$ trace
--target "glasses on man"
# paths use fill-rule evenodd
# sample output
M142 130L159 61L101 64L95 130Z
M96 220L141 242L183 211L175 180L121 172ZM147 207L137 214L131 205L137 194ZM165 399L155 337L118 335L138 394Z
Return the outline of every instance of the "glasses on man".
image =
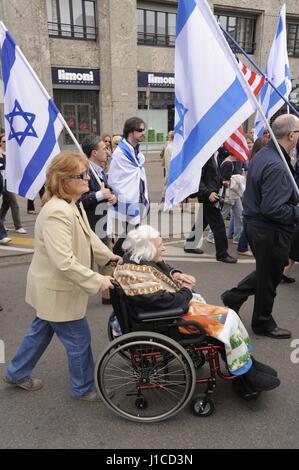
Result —
M135 131L140 133L145 132L145 128L137 128L139 129L135 129Z
M68 176L64 179L70 179L83 180L87 178L88 176L88 171L85 171L81 173L78 175L74 175Z

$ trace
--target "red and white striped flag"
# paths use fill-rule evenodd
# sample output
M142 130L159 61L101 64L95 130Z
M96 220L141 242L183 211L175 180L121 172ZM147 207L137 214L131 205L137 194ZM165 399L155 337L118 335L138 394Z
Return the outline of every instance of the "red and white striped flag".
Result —
M249 156L249 150L245 134L243 130L242 124L225 142L224 144L228 151L242 161L246 161ZM261 89L266 79L252 71L247 67L236 57L238 65L245 77L253 92L256 97Z

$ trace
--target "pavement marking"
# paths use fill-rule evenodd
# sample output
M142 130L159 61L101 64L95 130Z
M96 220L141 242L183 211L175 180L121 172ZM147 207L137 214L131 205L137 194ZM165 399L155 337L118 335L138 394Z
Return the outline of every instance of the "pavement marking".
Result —
M185 241L185 239L180 239L176 241L175 240L167 242L163 242L163 245L171 245L175 244L184 243Z
M0 246L0 250L7 251L26 252L24 253L32 253L35 251L32 249L25 248L21 248L10 246Z
M203 258L198 256L202 256L203 255L199 255L196 257L191 257L193 256L188 257L168 256L162 257L167 261L176 261L181 262L185 261L197 263L205 262L210 263L222 263L213 258ZM255 259L249 260L250 259L242 260L238 259L237 265L238 264L255 264Z
M29 237L24 238L20 237L12 237L12 241L9 243L12 245L23 245L28 246L28 245L33 247L34 245L34 239L32 238L27 238Z

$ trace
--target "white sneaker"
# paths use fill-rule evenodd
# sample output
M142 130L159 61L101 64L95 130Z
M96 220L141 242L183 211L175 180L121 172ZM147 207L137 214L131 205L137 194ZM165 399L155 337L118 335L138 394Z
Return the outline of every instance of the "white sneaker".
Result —
M8 237L5 237L0 240L0 244L4 245L9 243L12 239Z
M207 242L213 244L215 244L215 240L212 238L207 238Z
M26 234L27 233L27 229L26 231L23 227L20 228L15 230L16 233L22 234Z

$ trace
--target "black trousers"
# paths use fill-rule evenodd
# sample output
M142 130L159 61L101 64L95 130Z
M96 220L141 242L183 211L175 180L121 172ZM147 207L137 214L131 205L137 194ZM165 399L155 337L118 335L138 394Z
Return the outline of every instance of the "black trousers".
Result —
M273 230L258 228L250 224L244 224L247 237L252 251L256 260L256 270L243 279L236 288L231 289L232 297L236 303L241 304L247 300L248 296L255 295L254 306L252 320L252 328L254 332L259 333L273 330L277 325L272 315L272 311L277 287L281 280L284 267L288 264L291 234L285 231Z
M204 231L207 226L209 225L213 233L215 241L216 254L216 258L223 258L227 256L228 243L226 233L225 226L221 212L219 207L215 207L215 204L208 202L202 204L203 208L203 223L202 230ZM200 225L198 219L195 224L192 228L192 232L186 240L186 247L192 247L192 242L199 238L197 237L195 232L200 230ZM196 248L198 241L194 244L194 248Z
M32 200L28 199L27 202L27 211L34 211L35 209L34 200ZM41 199L45 191L45 186L44 186L40 189L39 194L39 195Z

